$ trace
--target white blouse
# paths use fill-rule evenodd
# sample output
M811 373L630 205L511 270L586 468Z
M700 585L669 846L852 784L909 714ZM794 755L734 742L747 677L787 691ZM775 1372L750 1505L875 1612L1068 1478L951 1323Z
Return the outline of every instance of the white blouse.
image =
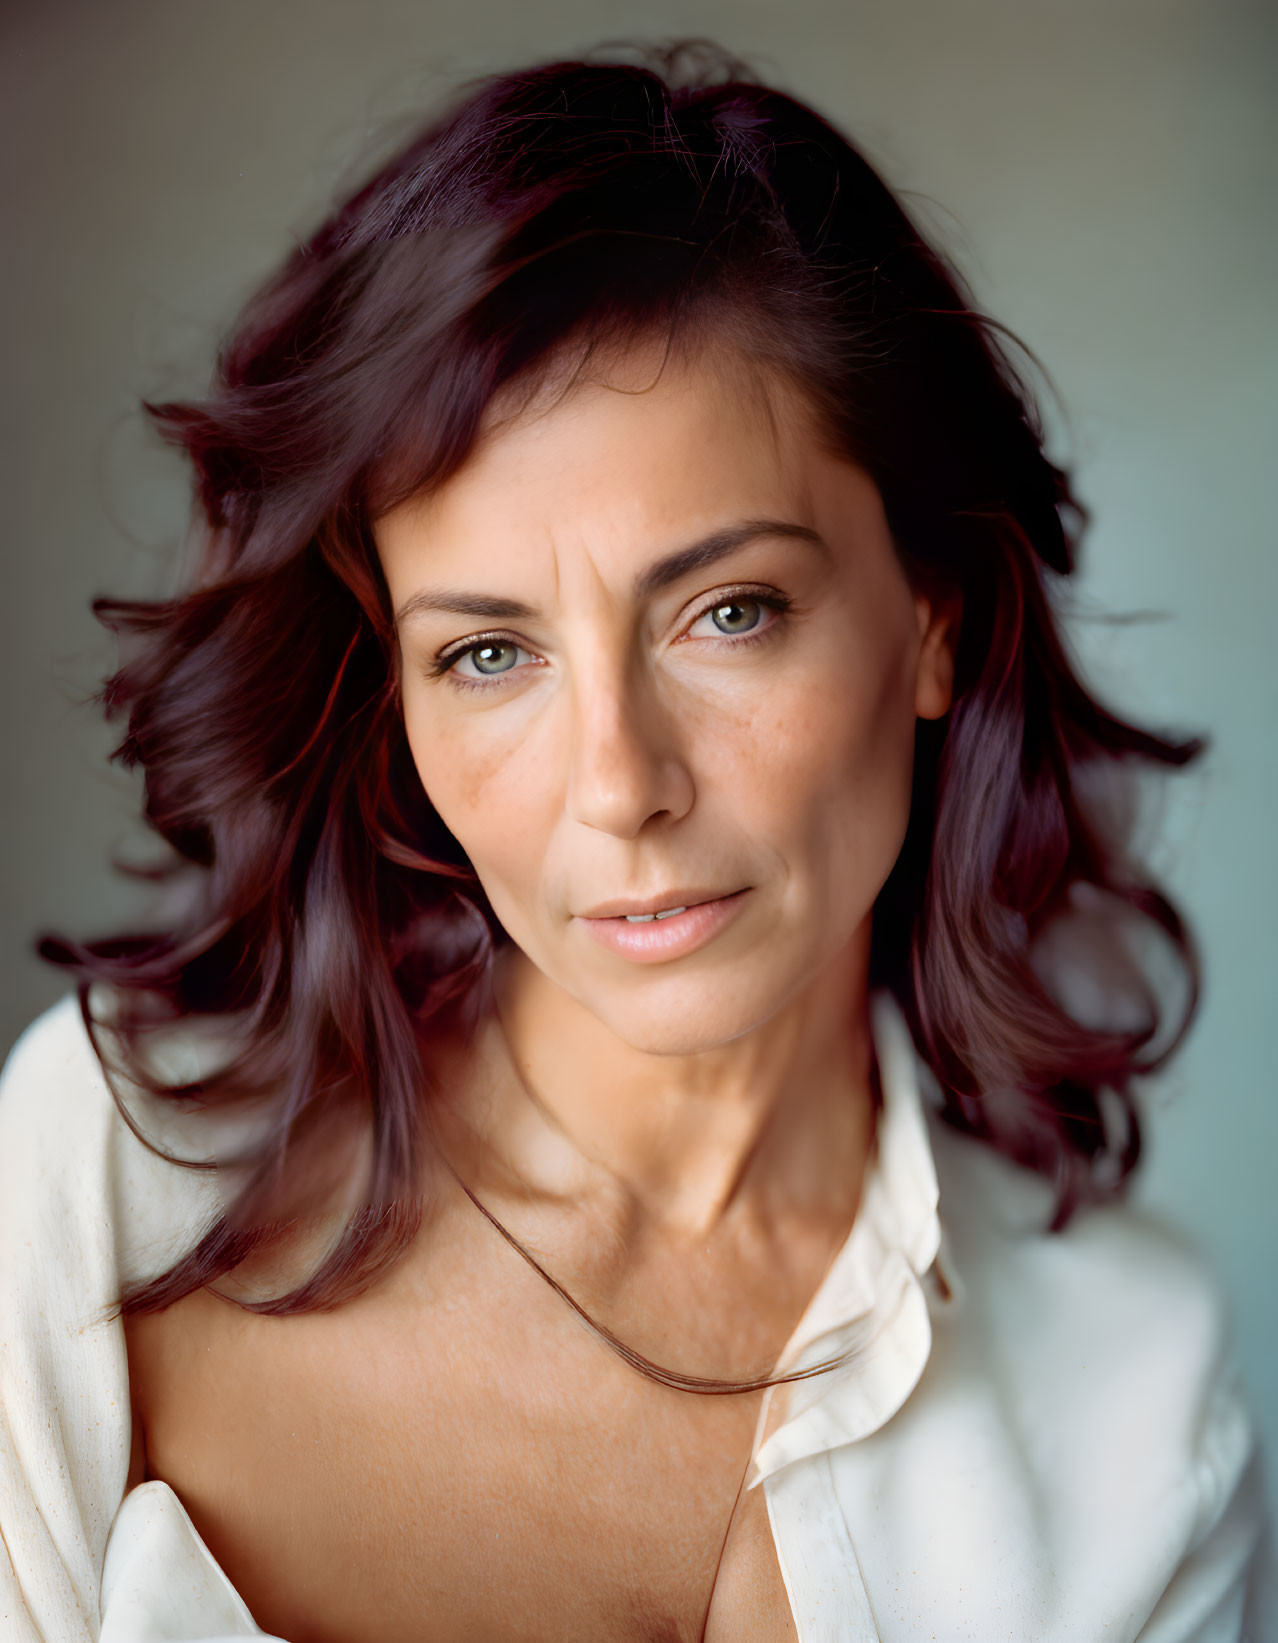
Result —
M767 1393L748 1486L762 1488L800 1643L959 1643L1278 1643L1278 1597L1257 1444L1231 1361L1219 1291L1177 1236L1131 1205L1081 1211L1063 1234L1047 1234L1048 1187L938 1119L935 1087L890 996L875 995L871 1014L884 1098L861 1204L851 1232L784 1351L782 1370L859 1349L845 1368ZM219 1180L165 1164L135 1138L116 1110L71 994L32 1023L12 1051L0 1082L0 1637L10 1643L205 1643L264 1636L168 1485L150 1480L126 1492L132 1430L123 1324L101 1319L125 1282L158 1273L201 1235L221 1205Z

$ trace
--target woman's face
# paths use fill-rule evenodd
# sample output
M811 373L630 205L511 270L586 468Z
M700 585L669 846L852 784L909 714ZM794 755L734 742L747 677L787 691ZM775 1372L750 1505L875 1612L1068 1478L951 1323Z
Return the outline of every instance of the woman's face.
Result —
M680 1055L726 1043L762 1023L869 934L870 910L901 846L909 812L914 721L948 709L951 673L947 622L910 588L896 558L877 488L862 470L823 451L791 390L743 372L734 391L721 371L669 364L658 377L651 354L634 354L598 382L501 426L446 485L383 516L374 530L399 629L406 733L426 794L465 851L503 927L539 970L633 1047ZM690 906L671 918L627 923L613 902L648 910Z

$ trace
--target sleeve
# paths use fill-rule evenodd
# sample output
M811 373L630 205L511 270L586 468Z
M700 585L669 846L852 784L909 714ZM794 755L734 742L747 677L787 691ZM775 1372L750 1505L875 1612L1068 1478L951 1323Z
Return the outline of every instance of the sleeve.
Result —
M155 1479L126 1493L131 1442L131 1411L123 1324L113 1316L121 1280L144 1258L162 1268L207 1214L213 1199L185 1172L173 1171L138 1144L120 1118L72 994L37 1019L15 1044L0 1076L0 1637L7 1643L226 1643L230 1639L265 1637L204 1544L171 1487Z
M1226 1362L1208 1397L1193 1481L1199 1508L1172 1576L1138 1638L1137 1643L1274 1643L1278 1638L1278 1593L1276 1589L1273 1527L1266 1496L1266 1468L1233 1362Z
M110 1096L83 1029L76 996L65 998L28 1027L11 1052L0 1076L0 1538L0 1632L13 1643L90 1643L97 1636L100 1573L111 1520L125 1487L131 1439L123 1326L105 1320L116 1284L110 1177Z

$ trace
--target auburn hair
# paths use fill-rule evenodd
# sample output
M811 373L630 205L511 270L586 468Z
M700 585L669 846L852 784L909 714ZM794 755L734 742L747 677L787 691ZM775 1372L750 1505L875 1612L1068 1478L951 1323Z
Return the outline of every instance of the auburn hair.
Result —
M944 720L919 724L906 843L875 905L870 981L896 995L952 1122L1054 1182L1057 1228L1080 1202L1120 1192L1140 1152L1134 1085L1178 1044L1198 999L1195 950L1180 917L1133 857L1126 794L1136 766L1183 766L1201 744L1140 729L1098 703L1070 659L1053 602L1073 568L1086 515L1065 472L1046 457L1041 419L1004 327L978 311L962 279L853 144L828 120L707 41L682 41L539 63L470 81L291 253L230 331L205 397L146 409L194 468L200 551L171 598L95 600L94 612L120 639L121 664L95 698L128 728L112 757L145 772L145 816L168 849L144 874L174 891L163 929L83 942L46 935L38 951L75 975L89 1033L92 982L115 990L117 1045L135 1085L172 1104L255 1105L260 1121L233 1201L188 1254L122 1299L124 1313L162 1309L284 1235L279 1196L345 1124L362 1137L353 1205L333 1245L300 1285L254 1305L272 1313L331 1307L370 1284L419 1228L438 1047L483 1017L493 955L507 940L461 847L434 813L413 766L400 710L398 646L370 524L398 501L446 481L467 459L490 408L605 350L652 338L693 354L713 337L801 389L826 440L875 479L904 569L962 596L953 706ZM198 1017L222 1023L228 1055L200 1077L166 1081L148 1062L144 1042L156 1027ZM1107 1018L1084 1006L1044 960L1068 928L1075 971L1103 981ZM1188 984L1172 1011L1143 933L1160 929ZM677 1376L636 1365L695 1391L757 1386Z

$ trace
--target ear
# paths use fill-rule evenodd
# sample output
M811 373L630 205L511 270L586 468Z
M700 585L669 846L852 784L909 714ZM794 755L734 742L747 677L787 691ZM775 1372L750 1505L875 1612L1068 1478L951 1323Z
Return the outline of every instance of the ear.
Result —
M952 703L955 664L955 650L961 614L961 599L956 593L937 600L921 594L914 599L920 645L916 673L915 711L919 718L935 720L947 713Z

